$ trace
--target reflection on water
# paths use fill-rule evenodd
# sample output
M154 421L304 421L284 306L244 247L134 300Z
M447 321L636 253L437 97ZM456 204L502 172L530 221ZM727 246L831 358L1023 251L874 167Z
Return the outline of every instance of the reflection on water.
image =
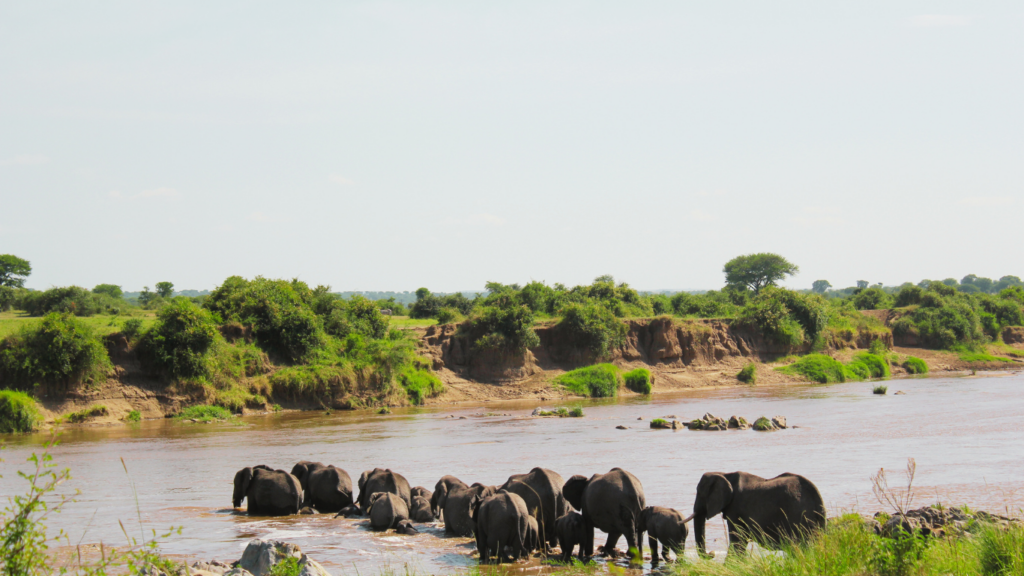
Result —
M332 463L347 470L354 480L366 468L389 467L431 490L439 477L450 473L470 483L502 484L508 476L540 465L568 476L601 472L620 465L642 480L649 505L671 506L689 513L698 479L703 472L744 470L767 477L786 472L804 474L817 484L832 512L853 509L867 513L878 509L868 478L880 468L902 471L909 456L918 460L917 505L940 501L993 510L1018 510L1024 502L1024 439L1020 417L1024 411L1023 374L999 377L896 380L889 390L905 390L907 395L874 396L871 382L824 386L757 387L694 391L650 398L585 402L586 418L529 418L535 403L507 403L398 410L390 417L359 413L293 413L243 419L242 424L184 425L169 421L149 421L137 426L68 430L53 453L57 462L73 471L67 489L82 491L77 502L51 521L51 528L65 528L74 541L121 543L119 518L139 534L138 515L147 530L182 525L185 529L162 547L166 552L204 559L236 560L251 537L293 541L336 574L375 574L382 566L401 567L407 563L420 572L449 573L474 564L470 538L445 538L440 525L420 525L421 534L410 537L368 532L365 520L314 516L252 518L230 510L233 473L242 467L259 463L287 469L302 459ZM686 421L707 412L747 417L783 415L797 428L776 433L649 430L648 420L673 414ZM24 484L13 472L45 437L8 437L0 489L5 497ZM721 520L709 521L709 546L724 551L726 540ZM138 511L132 493L132 481L138 493ZM510 415L484 416L497 410ZM123 456L131 478L120 464Z

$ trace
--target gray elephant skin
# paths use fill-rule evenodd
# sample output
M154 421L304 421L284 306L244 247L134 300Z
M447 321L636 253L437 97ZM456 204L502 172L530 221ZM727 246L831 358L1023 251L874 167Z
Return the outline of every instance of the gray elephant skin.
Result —
M556 520L555 529L561 551L560 561L567 562L571 559L574 548L579 545L578 557L582 562L593 555L593 527L589 532L581 514L574 511L570 511Z
M371 496L378 492L392 493L398 496L404 501L407 508L411 505L411 489L409 483L403 476L388 469L376 468L370 471L365 471L361 474L358 484L359 489L358 504L363 511L368 510Z
M528 473L512 475L500 489L517 494L524 500L531 515L537 518L543 541L554 547L557 543L557 537L555 533L555 521L567 511L566 501L562 493L562 487L565 482L562 476L550 470L537 467L533 469Z
M263 464L238 470L233 480L234 486L232 501L234 508L240 508L243 499L247 500L247 511L248 515L267 516L280 516L297 514L302 505L302 490L300 482L292 475L282 470L275 470Z
M724 515L728 528L730 543L733 549L742 550L751 537L761 545L772 547L784 539L799 538L825 525L826 512L822 497L814 484L802 476L786 473L768 480L746 472L721 473L710 472L704 474L699 482L693 510L695 540L700 554L706 554L705 521L720 513Z
M686 524L692 517L686 518L679 512L671 508L661 507L647 507L641 513L639 519L639 529L641 533L647 531L652 558L652 565L657 565L659 561L658 550L658 542L662 544L662 557L669 562L669 549L679 556L685 550L685 543L688 532Z
M435 517L442 518L448 492L453 488L457 486L468 488L469 486L454 476L446 475L441 478L435 486L435 489L430 498L430 505Z
M524 543L524 548L528 553L540 550L541 545L539 525L536 518L532 515L527 518L527 534Z
M410 518L417 522L431 522L435 519L428 499L422 496L414 495L412 498L412 505L409 510Z
M301 461L293 467L291 474L298 478L302 487L304 495L303 506L310 506L322 513L331 512L338 512L353 503L353 488L351 479L348 473L344 470L331 465L327 465L317 462Z
M476 495L471 498L469 515L475 526L476 541L481 563L490 563L492 558L497 558L499 562L513 561L529 555L524 546L527 536L529 514L524 500L516 494L502 491L489 496ZM505 547L511 548L511 557L506 556Z
M456 485L449 491L444 501L443 513L444 517L445 531L447 535L468 537L474 535L475 524L470 514L471 503L474 497L485 498L496 493L495 487L475 483L471 486Z
M411 497L421 496L430 501L433 496L432 492L426 488L421 486L411 488Z
M397 495L389 492L377 492L370 497L370 507L368 513L370 520L370 529L377 531L383 531L397 526L401 521L410 519L408 507L403 499Z
M571 477L563 487L563 494L570 504L581 512L589 537L585 546L589 549L593 549L593 528L599 528L609 535L603 550L603 555L614 556L616 543L621 536L625 536L630 553L639 553L643 535L639 530L639 515L646 506L644 492L640 481L630 473L619 468L614 468L605 474L596 474L590 478L578 475Z

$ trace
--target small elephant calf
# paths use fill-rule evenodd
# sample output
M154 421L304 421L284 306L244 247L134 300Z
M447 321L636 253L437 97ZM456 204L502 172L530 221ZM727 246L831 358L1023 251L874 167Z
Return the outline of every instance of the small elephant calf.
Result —
M691 518L686 518L679 512L671 508L661 507L646 507L641 513L639 520L639 527L640 533L647 532L652 556L652 566L659 564L658 541L663 545L662 556L667 563L669 560L669 550L673 551L678 556L683 552L688 531L686 524Z
M413 496L410 511L410 517L413 521L426 523L435 521L434 515L431 509L429 499L422 496Z
M560 561L567 562L571 559L574 548L579 545L578 559L582 560L593 555L593 529L587 535L587 527L581 514L573 510L555 520L555 530L561 551Z

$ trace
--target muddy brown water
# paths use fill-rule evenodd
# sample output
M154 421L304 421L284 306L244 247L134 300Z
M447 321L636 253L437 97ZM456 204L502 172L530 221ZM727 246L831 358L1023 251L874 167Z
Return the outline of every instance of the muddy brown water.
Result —
M255 519L230 510L233 474L240 468L260 463L287 469L301 459L337 464L356 479L365 468L388 467L405 475L412 484L432 488L439 477L449 473L471 483L501 484L509 475L542 466L568 476L604 472L617 465L634 473L644 484L648 505L665 505L690 513L696 485L702 472L743 470L769 477L785 472L799 473L816 482L832 513L852 510L868 513L881 509L871 492L870 476L884 466L898 485L908 457L917 459L916 504L948 503L1017 514L1024 505L1024 373L978 378L921 378L888 382L890 395L872 395L873 383L711 389L636 398L584 401L585 418L529 418L536 403L491 403L406 409L384 417L362 412L308 412L244 418L235 424L183 424L164 419L128 426L66 430L52 454L59 466L71 468L73 478L65 488L81 491L76 501L49 522L51 530L63 528L73 542L124 543L118 519L133 536L182 525L182 532L164 541L162 551L195 559L236 560L251 538L273 538L295 543L335 574L374 574L390 570L438 574L462 572L475 564L471 539L444 537L441 525L421 525L422 534L411 537L369 532L363 520L334 519L331 515ZM786 416L794 429L771 433L748 431L709 432L650 430L649 419L674 415L687 421L708 412L725 417ZM7 497L26 485L15 473L44 440L45 436L7 436L0 490ZM726 549L724 526L718 517L708 523L711 549ZM687 548L693 547L692 525Z

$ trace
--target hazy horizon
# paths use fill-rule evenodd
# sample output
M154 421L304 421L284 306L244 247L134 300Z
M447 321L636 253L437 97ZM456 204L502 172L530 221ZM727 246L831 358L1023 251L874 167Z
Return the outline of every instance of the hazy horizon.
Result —
M182 289L212 289L230 275L297 278L341 291L430 290L449 292L487 282L584 284L605 273L640 290L659 286L722 287L724 262L740 254L775 251L802 268L785 286L808 289L819 278L843 288L861 279L892 285L929 278L1019 275L1002 247L1016 236L1024 172L1024 5L1010 2L862 2L854 4L731 4L528 2L510 4L366 2L287 5L189 2L5 4L0 10L0 250L32 261L31 288L114 283L131 292L167 279Z

